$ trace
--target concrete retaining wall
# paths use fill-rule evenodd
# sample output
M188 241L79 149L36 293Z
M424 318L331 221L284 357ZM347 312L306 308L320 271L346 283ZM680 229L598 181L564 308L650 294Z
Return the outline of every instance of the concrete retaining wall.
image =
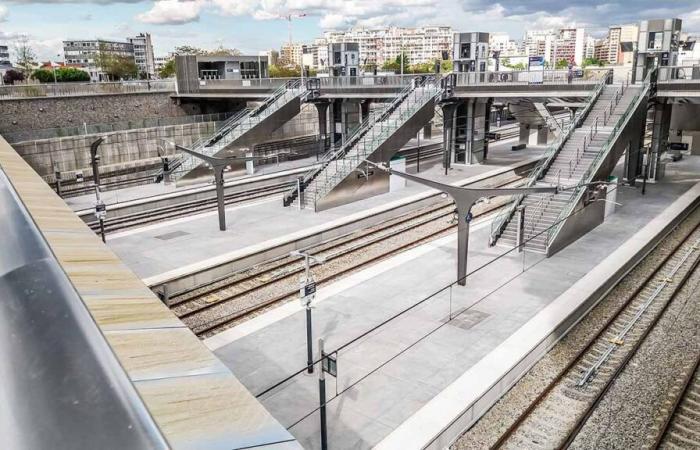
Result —
M181 116L202 113L196 104L176 105L167 92L157 92L155 93L145 93L81 96L13 99L0 101L0 134L28 130L52 128L80 125L84 123L103 123L141 119L145 118Z
M54 182L54 163L63 174L63 179L73 179L75 170L81 170L85 176L91 175L90 158L90 144L100 136L105 138L99 149L101 157L100 165L104 167L157 157L157 150L161 139L167 139L186 146L203 136L214 132L215 122L199 123L121 131L101 135L97 134L40 140L13 144L15 149L36 172L50 182ZM166 155L174 152L171 146L166 146Z

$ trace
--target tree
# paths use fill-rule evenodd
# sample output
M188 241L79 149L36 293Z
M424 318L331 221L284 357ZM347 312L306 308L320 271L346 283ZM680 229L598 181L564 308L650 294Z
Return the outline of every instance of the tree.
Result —
M36 65L36 54L29 44L28 38L22 36L15 44L14 49L17 60L17 66L27 79Z
M387 61L383 64L382 69L388 71L393 71L396 73L401 73L402 61L403 59L403 73L410 73L407 56L403 52L399 55L392 61Z
M565 59L561 59L557 61L555 65L555 69L564 69L568 68L569 62Z
M90 77L88 73L79 69L71 67L60 67L55 69L55 79L54 76L54 71L49 69L37 69L32 74L32 78L33 78L43 83L53 83L55 81L60 83L63 82L85 82L90 81Z
M593 66L597 66L602 67L606 65L606 62L598 59L596 58L585 58L583 62L582 63L582 67Z
M175 48L173 54L176 55L206 55L207 51L193 46L183 45L184 46L179 46Z
M159 77L162 78L170 78L174 76L175 76L176 70L176 63L174 57L166 62L160 70L159 73Z
M210 51L205 51L205 54L209 56L237 56L241 54L240 50L234 48L230 49L224 47L220 45L217 49Z
M300 77L301 71L299 66L288 67L275 65L271 65L269 68L269 74L270 78L287 78Z
M95 59L95 63L100 70L105 73L110 80L129 79L138 77L138 69L133 58L125 55L121 55L108 50L104 43L100 43Z
M3 81L5 84L12 85L17 81L22 81L26 78L22 72L12 69L6 71L4 76L3 77Z
M442 73L451 72L453 69L453 61L451 60L445 60L441 61L441 71Z

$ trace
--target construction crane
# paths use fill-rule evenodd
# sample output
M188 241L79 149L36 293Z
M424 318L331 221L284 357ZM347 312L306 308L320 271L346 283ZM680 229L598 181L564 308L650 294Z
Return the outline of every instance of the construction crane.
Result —
M289 13L277 15L276 18L286 20L288 21L289 47L291 48L293 42L292 39L292 20L296 18L301 18L307 16L307 14L303 12L287 12Z

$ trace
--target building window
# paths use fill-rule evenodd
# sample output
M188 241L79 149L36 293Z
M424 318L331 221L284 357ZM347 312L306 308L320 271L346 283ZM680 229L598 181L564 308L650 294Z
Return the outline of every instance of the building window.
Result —
M467 44L461 44L460 53L460 58L463 59L469 59L471 56L471 49L470 44L466 43Z

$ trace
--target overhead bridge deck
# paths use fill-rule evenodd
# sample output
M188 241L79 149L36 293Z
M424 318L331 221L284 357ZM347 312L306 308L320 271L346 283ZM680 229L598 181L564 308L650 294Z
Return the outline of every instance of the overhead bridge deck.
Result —
M0 361L3 377L0 399L7 414L0 414L0 428L6 448L172 448L177 449L300 448L292 436L282 427L233 375L138 278L65 204L1 136L0 139L0 229L3 235L0 256L0 296L3 308L2 342L4 350Z

